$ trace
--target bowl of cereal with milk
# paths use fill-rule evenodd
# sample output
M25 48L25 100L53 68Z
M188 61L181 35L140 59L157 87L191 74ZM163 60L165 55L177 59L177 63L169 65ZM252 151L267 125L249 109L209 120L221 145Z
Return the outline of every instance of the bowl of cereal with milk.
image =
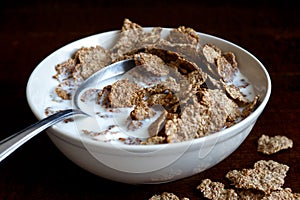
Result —
M133 68L113 76L107 73L98 79L95 85L85 90L79 97L82 111L88 112L90 116L75 115L47 129L47 133L51 140L64 155L80 167L103 178L130 184L163 183L181 179L201 172L219 163L237 149L248 135L268 102L271 91L271 82L267 71L260 61L243 48L223 39L196 31L192 28L183 26L176 28L144 27L125 18L121 29L97 34L75 41L60 48L44 59L34 70L29 78L27 86L27 97L30 108L39 120L59 111L74 107L72 99L77 88L96 72L100 72L113 63L130 62L134 64Z

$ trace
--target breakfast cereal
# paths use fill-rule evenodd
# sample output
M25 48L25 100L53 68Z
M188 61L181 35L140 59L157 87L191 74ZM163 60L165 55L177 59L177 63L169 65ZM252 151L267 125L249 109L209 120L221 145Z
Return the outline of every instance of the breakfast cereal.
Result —
M126 18L124 21L123 25L121 30L120 37L114 46L110 49L111 55L111 57L113 61L117 60L121 57L122 57L127 53L134 50L139 49L147 45L157 43L160 39L160 35L161 29L160 27L156 27L151 30L151 32L147 32L143 31L142 27L136 23L133 22Z
M287 165L279 163L275 161L271 160L268 161L262 160L255 162L253 169L232 170L227 173L226 176L232 182L236 188L250 189L254 189L262 191L266 194L270 194L273 190L280 190L284 183L284 179L289 169Z
M229 171L225 176L230 180L232 184L226 190L224 184L220 182L214 182L207 178L202 180L200 184L195 188L202 193L205 198L210 199L227 199L250 200L279 200L286 199L293 200L300 199L300 193L296 193L292 192L291 188L281 188L284 184L284 180L289 169L287 165L271 160L259 160L254 164L254 168L250 169L234 170Z
M202 192L204 197L213 200L225 200L229 199L233 200L237 200L239 199L237 193L232 189L226 189L224 188L224 184L219 182L214 182L209 179L206 179L202 180L201 184L197 186L197 189L201 191Z
M164 192L161 194L157 195L157 194L152 196L149 200L188 200L190 199L185 197L181 198L180 198L173 193L168 192Z
M264 196L262 199L263 200L282 200L286 199L293 200L299 200L300 198L300 193L293 193L291 189L289 188L285 188L285 189L274 191L269 195Z
M278 135L271 137L267 135L263 134L262 134L260 138L258 140L258 146L257 151L266 154L272 154L284 149L292 148L293 146L293 141L285 136L279 135Z
M285 200L283 199L290 200L296 200L300 198L299 193L293 193L291 189L289 188L285 188L283 189L271 191L271 193L269 194L265 194L259 191L251 190L240 190L237 192L239 197L239 200Z
M258 104L259 98L254 92L250 82L243 76L239 70L234 52L225 52L213 44L207 44L201 45L201 39L195 30L189 27L181 26L170 30L166 37L161 36L162 27L155 27L148 31L144 31L143 27L125 18L119 36L111 48L107 49L98 45L94 47L83 47L77 50L72 58L56 66L56 73L53 77L57 79L58 85L55 90L57 95L64 100L70 100L77 87L91 75L112 63L126 59L134 60L136 67L128 72L124 78L108 84L102 88L92 89L80 98L84 102L90 101L94 98L89 98L88 94L97 96L95 103L101 108L102 112L97 112L98 116L108 116L120 119L120 110L130 113L123 120L123 125L118 124L107 124L108 127L114 125L122 130L133 131L137 132L147 125L148 137L144 138L137 137L135 141L141 141L140 144L173 143L190 140L208 135L233 125L245 118L254 111ZM99 130L99 133L109 133L109 131ZM125 140L116 137L117 142ZM89 134L96 139L97 134ZM89 129L83 132L88 136ZM251 90L247 94L245 90ZM100 117L104 120L109 118Z

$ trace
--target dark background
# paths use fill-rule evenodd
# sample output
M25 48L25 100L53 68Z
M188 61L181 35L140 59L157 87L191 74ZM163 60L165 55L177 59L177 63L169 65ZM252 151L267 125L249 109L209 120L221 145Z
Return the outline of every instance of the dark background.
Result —
M149 199L152 195L164 192L172 192L181 197L187 197L191 199L201 199L201 195L195 188L205 178L223 182L228 188L229 182L224 176L230 170L234 169L251 168L256 161L262 159L272 159L290 166L284 187L290 187L295 192L300 193L300 157L299 122L300 110L299 106L300 92L299 47L300 43L299 12L296 2L288 1L200 1L192 0L178 1L156 0L136 1L103 1L90 0L82 1L75 0L61 1L38 1L30 0L17 2L4 0L0 2L0 65L1 109L2 110L0 140L37 121L27 103L25 91L28 78L35 67L50 53L72 41L101 32L120 29L125 17L145 27L149 26L176 27L183 25L193 28L197 31L214 35L230 41L246 49L257 57L263 63L270 74L272 82L272 94L269 102L254 128L243 144L229 157L211 169L191 177L174 182L157 185L127 185L106 180L91 174L78 167L61 154L52 143L46 134L42 134L34 138L0 163L0 199ZM259 136L264 133L270 135L285 135L294 140L294 147L276 154L268 156L256 152L256 143Z

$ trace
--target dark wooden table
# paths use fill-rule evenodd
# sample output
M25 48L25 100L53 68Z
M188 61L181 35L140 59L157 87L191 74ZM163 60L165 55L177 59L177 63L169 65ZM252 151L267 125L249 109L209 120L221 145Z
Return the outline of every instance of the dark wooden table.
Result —
M46 134L42 134L34 138L0 163L0 199L134 199L149 199L152 195L164 192L172 192L180 197L187 197L191 199L201 199L201 194L196 190L196 186L205 178L223 182L228 187L228 181L224 176L230 170L234 169L251 168L254 162L263 159L272 159L290 166L284 187L290 187L295 192L300 192L300 142L299 138L300 112L300 50L299 8L294 3L286 1L279 2L275 1L208 1L200 4L197 0L173 1L162 0L156 1L128 1L88 0L80 2L76 0L62 1L44 1L30 0L17 2L3 0L0 4L0 51L1 123L0 140L36 121L27 103L25 91L28 78L33 70L45 57L58 48L68 43L89 35L120 28L125 17L144 26L176 27L183 25L191 27L198 31L218 36L233 42L248 50L260 59L270 73L272 84L272 94L269 102L254 128L242 145L231 155L219 164L206 171L185 179L170 183L155 185L128 185L103 179L89 173L78 167L66 158L52 143ZM284 135L294 140L294 147L269 156L261 154L256 151L257 139L261 134L276 135Z

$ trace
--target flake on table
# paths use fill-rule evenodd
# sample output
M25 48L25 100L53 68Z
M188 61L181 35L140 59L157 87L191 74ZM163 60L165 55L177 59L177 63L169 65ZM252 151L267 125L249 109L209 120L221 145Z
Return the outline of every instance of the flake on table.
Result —
M284 179L289 168L287 165L279 163L275 161L271 160L268 161L262 160L255 162L253 169L249 169L235 170L230 171L226 174L226 178L232 181L233 185L237 188L250 189L254 189L262 191L266 194L270 194L273 190L281 190L284 183Z
M189 198L183 197L185 198L180 198L173 193L167 192L163 192L162 194L158 195L154 195L148 200L189 200Z
M205 179L203 180L202 180L201 184L197 186L197 189L201 191L206 198L213 200L227 200L225 199L237 200L238 198L238 196L236 192L232 189L226 189L224 188L224 184L219 182L214 182L209 179Z
M258 146L257 151L269 155L277 152L284 149L292 148L293 146L293 141L285 136L279 135L278 135L271 137L267 135L263 134L258 140Z

